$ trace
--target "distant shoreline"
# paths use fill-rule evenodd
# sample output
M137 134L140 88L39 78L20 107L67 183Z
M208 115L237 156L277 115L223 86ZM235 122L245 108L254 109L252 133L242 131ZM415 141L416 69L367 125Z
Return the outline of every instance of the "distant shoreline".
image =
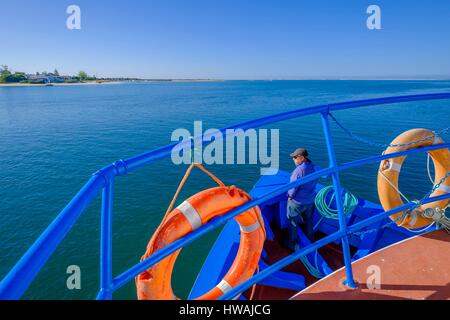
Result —
M125 81L106 81L102 82L94 81L87 81L87 82L65 83L59 83L43 84L21 83L0 83L0 87L36 87L55 86L74 86L95 85L116 84L122 83Z
M259 81L263 82L282 81L450 81L450 79L403 79L398 79L288 79L260 79L256 80L250 79L246 80L238 79L240 80L216 79L153 79L131 80L103 81L91 81L71 83L57 83L43 84L21 83L0 83L0 87L35 87L58 86L84 86L107 85L112 84L135 83L156 83L160 82L177 83L208 83L232 81L244 81L255 82Z
M0 83L0 87L35 87L58 86L77 86L115 84L128 83L163 82L177 82L181 83L198 82L222 82L226 80L199 79L150 79L146 80L142 80L126 80L120 81L122 80L112 81L92 81L69 83L66 82L62 83L55 83L45 84L41 83L37 84L27 83Z

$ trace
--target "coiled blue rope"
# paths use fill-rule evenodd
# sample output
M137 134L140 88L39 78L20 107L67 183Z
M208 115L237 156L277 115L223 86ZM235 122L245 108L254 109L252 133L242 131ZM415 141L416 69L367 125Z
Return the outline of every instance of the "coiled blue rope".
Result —
M318 211L323 217L331 219L338 220L338 211L335 205L333 209L331 205L335 199L335 194L333 186L328 186L321 189L317 194L315 198L315 205ZM345 215L348 216L352 214L356 208L359 202L356 196L349 192L345 192L343 201L344 211ZM332 194L329 201L327 201L327 198L331 192Z
M318 223L325 217L326 218L337 220L338 218L338 213L337 209L333 209L331 205L335 199L335 195L333 186L328 186L321 189L317 194L315 198L315 204L318 211L322 216ZM317 278L323 278L323 275L318 266L317 258L318 254L317 249L315 253L314 265L310 262L307 256L304 256L300 258L301 261L305 266L310 274ZM355 196L349 192L345 192L344 199L344 210L346 217L352 214L356 208L359 202L356 196ZM326 200L330 193L333 192L328 203ZM313 228L316 229L317 225Z

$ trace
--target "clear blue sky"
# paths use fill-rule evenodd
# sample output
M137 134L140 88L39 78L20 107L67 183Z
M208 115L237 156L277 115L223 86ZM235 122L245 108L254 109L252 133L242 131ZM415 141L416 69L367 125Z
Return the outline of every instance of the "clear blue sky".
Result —
M348 77L450 77L450 0L327 0L148 0L70 0L0 0L0 64L8 64L11 69L28 72L60 70L64 74L77 73L80 69L99 76L121 76L153 78L285 79ZM82 13L82 30L69 31L66 27L66 7L71 4L80 5ZM371 31L366 28L366 9L371 4L378 4L382 10L382 30Z

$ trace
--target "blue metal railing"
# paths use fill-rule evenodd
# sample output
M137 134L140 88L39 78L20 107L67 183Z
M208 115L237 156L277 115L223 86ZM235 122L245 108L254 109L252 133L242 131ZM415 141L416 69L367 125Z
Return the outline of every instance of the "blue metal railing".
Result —
M348 238L349 234L363 229L391 215L414 207L416 203L409 203L389 211L380 213L350 226L346 224L342 203L339 175L341 171L384 160L414 153L449 148L450 143L416 148L390 154L371 157L338 165L331 136L328 114L332 111L386 104L414 101L450 99L450 93L439 93L378 98L322 105L290 111L246 122L219 130L226 136L228 129L244 129L255 128L291 119L313 114L321 114L329 158L329 167L316 172L294 182L281 186L230 211L222 216L216 218L138 263L114 278L112 272L112 219L114 179L161 159L170 157L172 148L178 144L172 144L126 160L120 160L94 173L90 179L53 221L5 277L0 284L0 299L19 299L27 289L48 259L98 193L102 190L101 229L100 279L101 287L96 299L111 299L114 292L138 275L174 252L247 210L284 193L288 190L324 176L331 176L336 193L339 216L339 230L278 261L226 293L219 299L231 299L266 277L303 256L333 241L341 239L346 271L346 284L351 287L355 287L351 265L351 259ZM209 135L194 137L194 143L206 144L212 140ZM450 198L450 194L445 194L440 196L424 199L423 204ZM185 141L180 147L189 147L192 141Z

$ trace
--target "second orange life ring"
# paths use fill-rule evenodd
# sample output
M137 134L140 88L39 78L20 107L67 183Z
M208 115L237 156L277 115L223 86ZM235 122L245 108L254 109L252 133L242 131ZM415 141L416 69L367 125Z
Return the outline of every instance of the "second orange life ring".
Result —
M387 211L404 204L398 191L399 177L401 168L406 156L403 156L382 161L379 168L378 177L377 181L379 198L384 210ZM395 140L392 141L391 145L399 145L409 144L406 146L393 146L386 149L385 154L397 152L408 149L437 144L442 144L444 140L427 129L420 128L407 131L398 136ZM435 186L450 170L450 151L446 148L430 151L428 152L432 159L435 170ZM400 226L410 229L414 229L424 227L433 222L433 220L419 215L413 215L409 214L404 217L405 218L395 222ZM442 183L440 187L431 194L430 197L442 195L450 192L450 177ZM438 208L445 209L449 203L450 200L443 200L421 205L420 210L424 210L427 208ZM400 212L389 217L393 220L398 218L405 212ZM419 141L416 143L412 142Z
M152 237L141 261L173 242L198 228L212 219L225 213L247 202L251 199L247 193L233 186L229 187L224 186L205 190L189 198L171 212ZM215 300L234 287L251 277L256 271L265 240L265 233L264 226L259 208L255 207L235 217L241 229L240 244L236 257L230 269L219 284L197 299L202 300ZM177 298L172 289L171 283L173 268L180 249L136 277L137 294L139 300L172 300Z

